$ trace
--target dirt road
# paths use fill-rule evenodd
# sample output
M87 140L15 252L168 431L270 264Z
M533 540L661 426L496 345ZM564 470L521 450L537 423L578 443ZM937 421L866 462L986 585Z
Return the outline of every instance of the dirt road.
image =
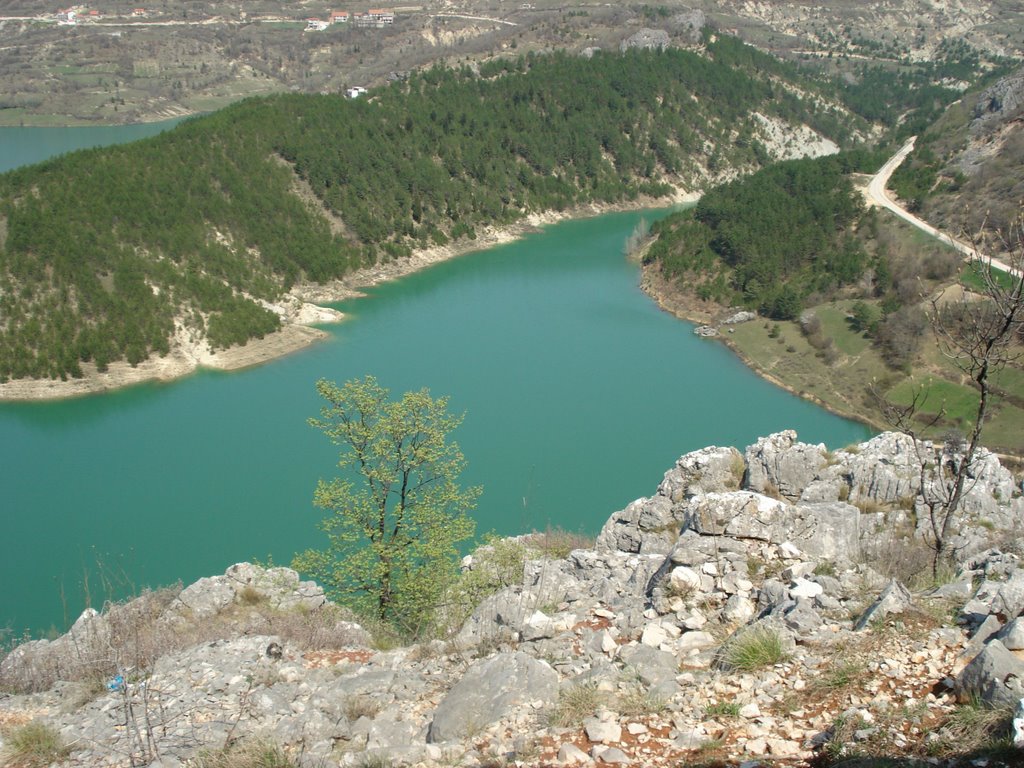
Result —
M892 174L912 151L916 140L916 136L908 139L898 152L892 156L872 178L866 187L862 190L869 205L877 205L885 208L909 223L954 248L965 256L966 260L979 259L989 262L992 267L1017 277L1021 275L1020 271L1007 263L979 253L973 245L944 233L908 211L897 203L890 197L886 187Z

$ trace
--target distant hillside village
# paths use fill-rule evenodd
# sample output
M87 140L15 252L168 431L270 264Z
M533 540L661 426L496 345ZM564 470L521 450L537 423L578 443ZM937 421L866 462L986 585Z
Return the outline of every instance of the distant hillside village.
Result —
M366 11L331 11L327 19L311 18L306 19L306 31L323 31L335 24L348 24L362 28L384 28L395 23L395 13L394 9L370 9ZM55 21L62 25L76 25L83 22L100 20L105 15L98 10L79 5L53 12L44 13L35 18L44 21ZM113 20L127 16L136 19L163 15L158 12L154 13L144 8L135 8L126 14L106 14L107 18Z
M307 30L322 31L335 24L343 24L350 23L357 27L376 28L382 28L394 23L395 15L394 11L389 9L370 9L364 13L358 11L351 14L347 11L332 11L327 20L312 18L307 19Z

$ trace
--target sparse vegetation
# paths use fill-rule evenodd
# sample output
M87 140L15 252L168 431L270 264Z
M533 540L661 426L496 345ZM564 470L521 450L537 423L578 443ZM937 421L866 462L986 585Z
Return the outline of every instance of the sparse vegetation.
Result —
M342 712L349 721L353 723L363 717L373 719L381 710L381 705L369 695L361 694L352 696L346 698L342 706Z
M132 668L141 676L162 656L202 643L235 636L238 622L243 620L252 633L275 635L306 651L348 647L354 640L351 612L336 605L326 605L315 611L277 610L264 599L248 606L242 602L212 618L188 619L176 624L164 624L156 622L181 590L180 586L145 593L127 602L107 604L103 613L105 630L98 625L88 626L75 642L62 645L60 653L52 652L40 658L36 664L5 667L0 679L0 690L16 693L38 692L49 689L57 679L82 684L76 700L82 703L105 691L104 683L125 668ZM102 647L102 654L89 650Z
M536 552L542 557L556 560L565 559L574 549L585 549L592 548L595 540L593 536L580 532L571 532L558 527L548 527L542 532L534 532L524 537L524 542L531 552Z
M957 707L935 732L936 738L928 744L928 752L933 756L946 757L956 755L971 754L978 755L989 751L1002 749L1008 746L1013 716L1013 706L993 707L974 700Z
M815 685L826 690L845 690L857 684L863 677L866 671L866 666L862 661L854 659L848 659L840 661L825 674L815 680Z
M704 712L707 717L712 718L734 718L739 716L740 706L736 701L724 702L724 701L706 706Z
M730 480L729 478L730 487L737 489L741 487L746 471L746 464L742 455L737 454L732 457L730 464Z

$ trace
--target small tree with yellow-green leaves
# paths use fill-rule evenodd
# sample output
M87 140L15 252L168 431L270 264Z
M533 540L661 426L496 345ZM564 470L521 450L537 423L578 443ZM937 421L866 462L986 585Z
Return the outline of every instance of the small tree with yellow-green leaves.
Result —
M475 525L469 515L481 491L478 487L462 488L457 481L466 461L450 434L463 420L447 411L448 398L432 398L427 390L408 392L396 401L372 376L338 385L323 379L316 388L326 402L319 416L309 421L341 449L339 461L340 477L319 481L314 497L315 504L328 512L319 525L329 539L326 550L309 550L296 556L293 566L317 579L338 600L362 615L391 625L412 637L428 633L433 615L457 574L458 544L472 537Z

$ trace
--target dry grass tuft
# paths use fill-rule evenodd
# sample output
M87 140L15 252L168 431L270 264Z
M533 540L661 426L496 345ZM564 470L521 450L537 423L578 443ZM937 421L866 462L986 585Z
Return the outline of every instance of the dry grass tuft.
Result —
M552 727L577 727L581 725L584 718L593 715L605 697L595 683L584 683L579 685L571 686L560 691L558 705L549 713L548 722Z
M595 542L594 537L578 532L572 532L559 528L549 528L542 532L534 532L524 537L523 541L530 549L540 553L543 557L557 560L566 558L574 549L588 549L593 547Z
M264 741L240 742L224 749L205 752L187 762L188 768L298 768L299 763L292 759L278 746Z
M721 650L718 663L721 668L730 671L751 671L767 667L786 660L788 656L784 648L781 635L777 631L765 626L755 626L737 633L725 643Z
M0 756L3 765L12 768L43 768L64 759L71 751L65 746L59 734L53 728L38 721L33 721L24 725L4 730L3 735L4 748Z

